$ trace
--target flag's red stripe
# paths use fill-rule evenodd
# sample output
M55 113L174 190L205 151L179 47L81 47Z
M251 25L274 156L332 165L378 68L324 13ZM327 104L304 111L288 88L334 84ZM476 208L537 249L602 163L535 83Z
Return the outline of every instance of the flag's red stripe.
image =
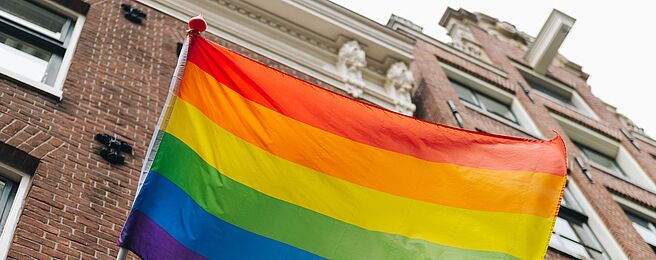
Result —
M502 137L465 131L431 123L415 119L359 102L313 85L256 62L210 42L200 37L195 37L188 54L188 61L192 62L227 86L249 99L294 119L358 142L431 161L452 163L464 166L488 169L539 172L564 175L566 171L562 162L565 155L565 147L560 137L549 141L529 141L521 139Z

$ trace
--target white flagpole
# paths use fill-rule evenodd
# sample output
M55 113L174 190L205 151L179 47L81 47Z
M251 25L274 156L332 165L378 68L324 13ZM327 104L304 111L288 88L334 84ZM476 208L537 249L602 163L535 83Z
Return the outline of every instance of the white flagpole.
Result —
M199 32L193 30L189 30L183 44L169 88L168 95L154 131L144 160L134 200L136 199L146 178L151 167L160 144L164 132L162 130L166 128L171 112L172 108L175 103L181 80L185 69L190 39ZM119 246L119 249L116 260L125 260L128 254L128 249Z

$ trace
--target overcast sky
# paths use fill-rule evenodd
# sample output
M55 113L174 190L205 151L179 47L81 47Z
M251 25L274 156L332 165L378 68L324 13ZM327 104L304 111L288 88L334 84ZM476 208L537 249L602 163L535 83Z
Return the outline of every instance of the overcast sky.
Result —
M509 1L462 0L458 1L448 0L331 0L341 5L380 23L385 24L392 13L408 19L424 28L424 32L444 42L450 42L445 29L439 26L438 22L448 6L455 9L463 8L471 12L481 12L515 25L517 29L536 36L553 8L578 19L560 49L560 53L577 64L582 65L584 71L591 75L588 80L594 94L608 103L617 107L620 112L626 115L645 130L651 137L656 137L656 84L653 78L656 74L656 35L654 11L656 7L656 1L637 1L623 0L620 5L615 1L527 1L523 0Z

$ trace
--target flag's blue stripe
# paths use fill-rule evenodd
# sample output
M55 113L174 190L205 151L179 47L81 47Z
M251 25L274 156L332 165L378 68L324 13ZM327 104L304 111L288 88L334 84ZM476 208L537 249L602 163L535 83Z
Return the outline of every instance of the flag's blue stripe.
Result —
M148 176L133 208L147 216L183 245L197 254L213 259L320 259L320 257L308 252L278 241L267 238L240 228L226 222L207 212L182 190L178 186L159 174L151 171Z

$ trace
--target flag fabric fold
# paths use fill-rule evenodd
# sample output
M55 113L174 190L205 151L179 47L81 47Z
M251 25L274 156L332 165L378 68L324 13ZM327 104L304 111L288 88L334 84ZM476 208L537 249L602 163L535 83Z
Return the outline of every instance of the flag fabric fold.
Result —
M119 239L119 244L146 259L187 259L252 258L307 259L317 258L344 259L537 259L544 257L566 179L566 157L564 141L559 137L544 141L520 139L466 131L419 120L356 101L305 82L228 50L195 34L190 39L184 72L166 115L156 153Z

